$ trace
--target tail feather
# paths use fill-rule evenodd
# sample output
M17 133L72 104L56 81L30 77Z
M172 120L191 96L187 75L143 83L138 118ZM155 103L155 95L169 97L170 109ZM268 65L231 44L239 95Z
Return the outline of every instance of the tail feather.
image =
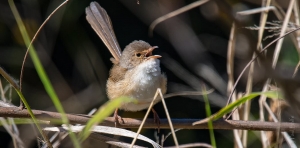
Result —
M91 2L90 6L86 8L86 18L94 30L102 40L107 47L108 48L115 59L117 61L119 61L121 54L121 50L120 48L114 32L113 29L111 21L105 10L96 2Z

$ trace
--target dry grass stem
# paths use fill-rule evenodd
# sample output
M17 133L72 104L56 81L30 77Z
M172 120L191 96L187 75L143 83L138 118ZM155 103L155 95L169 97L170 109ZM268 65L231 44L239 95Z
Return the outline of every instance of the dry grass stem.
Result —
M203 95L207 95L213 92L214 90L215 89L211 89L205 92L193 91L189 91L179 92L171 93L163 95L164 99L165 99L177 96L194 96Z
M234 85L234 69L233 65L234 61L235 47L236 38L235 37L235 32L236 30L235 25L233 22L231 29L230 36L228 44L227 59L227 66L228 82L227 91L229 95L226 106L230 103L231 99L236 99L236 92L235 94L233 83ZM225 116L224 117L225 119Z
M281 132L281 133L289 146L292 148L296 148L297 147L295 143L292 139L288 134L287 132ZM274 114L267 102L262 102L265 104L263 104L266 109L271 117L272 117L272 120L277 123L281 123L280 122ZM274 132L278 132L280 131L279 126L278 129Z
M194 2L188 5L176 10L165 15L158 18L152 22L149 28L149 34L151 37L153 33L152 33L156 25L170 18L178 15L192 9L201 5L209 1L210 0L200 0L195 2Z
M170 116L165 102L164 98L162 94L161 89L157 89L157 91L159 94L162 100L162 101L166 115L168 120L169 124L172 134L174 142L176 147L178 147L179 143L178 145L178 142L174 129Z
M20 80L19 84L20 86L20 90L22 90L22 81L24 69L25 64L27 56L28 56L29 50L32 44L35 40L37 36L41 30L44 26L46 24L56 11L58 11L58 9L59 9L69 1L67 0L64 1L64 2L59 5L56 9L51 12L51 13L45 20L41 25L35 34L30 43L28 47L24 56L24 58L22 64L20 76ZM21 101L20 103L22 103Z
M276 7L272 6L264 6L261 8L257 8L249 10L248 10L237 12L238 15L251 15L264 12L272 10L270 11L276 11Z
M285 34L290 18L292 10L295 0L291 0L286 14L283 23L280 34L280 36L283 36ZM279 39L277 42L275 49L275 51L273 57L272 64L272 68L275 68L277 63L280 51L282 46L283 40L284 39ZM260 121L264 121L264 104L266 100L266 96L262 95L259 100L260 114ZM262 143L264 148L271 146L268 140L265 132L263 131L261 131ZM265 84L263 88L262 92L268 91L268 84L269 86L271 81L269 77Z
M151 109L152 109L153 105L154 105L154 101L157 99L158 95L158 91L157 90L150 105L142 121L142 122L139 127L137 133L135 137L132 141L130 148L132 148L136 141L138 136L139 136L140 133L142 129L149 114Z
M234 68L233 64L234 62L235 46L234 46L236 42L235 33L236 31L235 24L233 23L231 28L230 37L228 45L227 60L227 65L228 83L227 89L228 95L229 95L232 90L233 92L234 76ZM240 135L238 130L233 130L235 142L236 145L240 148L242 147L242 144L240 139ZM233 114L233 120L239 120L239 115L238 111L235 111ZM231 99L232 101L232 102L236 100L236 96L235 92Z

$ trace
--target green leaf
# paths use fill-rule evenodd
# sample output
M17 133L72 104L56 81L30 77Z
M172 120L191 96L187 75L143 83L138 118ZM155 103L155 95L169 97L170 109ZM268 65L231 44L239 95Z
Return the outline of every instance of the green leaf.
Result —
M220 110L220 111L213 115L213 116L212 120L216 120L220 118L224 115L230 112L235 108L249 100L250 100L260 95L264 95L270 98L274 98L272 99L278 98L279 95L278 92L273 91L269 91L267 92L261 93L263 92L252 93L239 99L225 107Z
M234 102L223 108L219 111L211 116L207 118L193 123L193 125L199 124L210 121L214 121L220 118L224 115L230 112L237 107L242 104L249 100L250 100L260 95L264 95L268 97L268 98L275 99L282 98L282 95L277 91L269 91L267 92L260 92L252 93L239 99Z
M205 103L206 115L208 117L212 116L211 115L211 111L209 101L207 94L205 94L206 90L206 89L204 86L202 90L204 93L204 95L203 95ZM213 148L216 148L216 143L214 133L212 121L208 121L209 132L210 136L211 144Z
M79 135L80 140L83 141L90 135L90 129L92 128L96 125L100 123L107 117L113 113L115 109L119 107L122 103L135 102L136 102L135 99L133 99L126 97L120 97L109 101L105 104L101 106L101 107L93 117L89 121L86 125L82 132Z

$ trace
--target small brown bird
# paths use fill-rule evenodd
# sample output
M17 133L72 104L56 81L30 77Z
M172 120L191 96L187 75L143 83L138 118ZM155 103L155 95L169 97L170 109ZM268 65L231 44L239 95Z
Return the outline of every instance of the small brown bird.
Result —
M146 42L142 41L134 41L126 46L122 54L118 43L113 30L112 24L109 17L104 9L96 2L91 2L90 6L86 8L86 17L88 21L91 25L94 30L102 40L110 51L114 58L110 58L114 65L110 71L110 74L107 83L107 94L110 99L114 99L123 96L130 97L138 100L138 103L125 103L120 106L120 109L127 111L139 111L148 108L156 92L157 88L160 88L163 94L166 93L166 89L167 79L165 75L161 73L160 65L160 61L157 59L162 56L156 55L152 55L153 50L159 47L155 46L152 46ZM152 108L154 115L154 119L157 124L159 124L159 120L158 116ZM117 108L114 115L117 122L120 117L117 114ZM157 101L155 103L159 102L158 98Z

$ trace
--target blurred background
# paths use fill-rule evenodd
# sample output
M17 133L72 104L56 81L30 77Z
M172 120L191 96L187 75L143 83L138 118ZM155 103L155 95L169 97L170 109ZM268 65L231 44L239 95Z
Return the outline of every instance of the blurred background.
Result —
M234 71L235 78L251 58L257 42L257 31L244 29L244 27L258 25L260 14L245 16L237 16L236 12L261 7L261 0L212 0L200 6L162 22L153 29L153 35L149 35L149 26L156 18L197 1L193 0L121 0L117 1L95 0L106 10L112 21L115 33L122 49L134 40L143 40L160 48L153 53L162 55L161 62L162 71L168 76L168 93L186 91L200 91L203 85L216 91L208 95L213 114L226 104L228 94L227 89L228 76L226 69L228 43L231 26L234 20L238 21ZM70 0L67 4L58 10L40 32L34 45L50 79L67 113L86 114L92 109L99 107L108 100L106 93L106 81L112 64L109 60L112 56L101 40L93 30L86 20L85 15L85 8L92 2L88 0ZM0 66L18 81L20 76L20 71L26 48L16 22L7 1L0 1ZM20 14L31 37L35 34L41 24L55 8L63 2L62 0L45 0L41 1L35 0L16 0L15 2ZM56 111L37 74L30 57L28 57L25 65L23 83L23 92L32 109ZM171 118L195 118L200 119L206 117L202 96L188 96L186 97L174 97L166 100ZM177 135L181 144L197 142L210 143L208 130L180 130ZM280 58L280 64L287 68L296 66L298 61L298 54L290 40L286 39L284 43L285 50ZM224 147L233 147L233 131L215 130L217 145ZM27 147L36 147L37 143L32 130L32 126L20 125L20 135ZM11 139L5 130L0 127L0 147L12 147ZM257 71L254 75L254 90L260 90L265 79L265 75ZM257 132L250 131L249 147L261 146ZM145 111L135 112L122 112L118 113L123 117L140 118L144 117ZM161 102L154 107L161 118L166 118ZM154 140L154 130L144 130L142 134ZM245 90L247 74L238 85L238 90ZM15 105L19 105L19 98L13 90L11 102ZM276 0L277 4L285 10L289 1L283 0ZM271 11L268 17L268 21L278 20ZM165 146L174 145L171 137L165 142ZM257 110L257 101L254 101L251 110ZM257 119L258 113L253 112L251 121ZM5 88L8 83L1 77L1 81ZM168 134L170 130L161 130L161 134ZM265 44L272 40L264 40Z

